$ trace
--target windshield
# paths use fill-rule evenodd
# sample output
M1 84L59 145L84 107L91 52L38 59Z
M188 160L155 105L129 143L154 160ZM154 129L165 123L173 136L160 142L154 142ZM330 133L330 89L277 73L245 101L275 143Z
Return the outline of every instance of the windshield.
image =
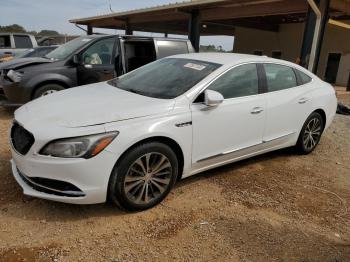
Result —
M141 95L164 99L172 99L184 93L190 89L196 84L222 65L202 61L178 58L167 58L165 59L159 60L142 67L119 78L109 81L110 84L124 90L139 94Z
M66 58L88 42L92 40L92 38L84 37L80 37L75 39L74 39L62 45L56 49L46 55L45 57L54 60L61 60Z

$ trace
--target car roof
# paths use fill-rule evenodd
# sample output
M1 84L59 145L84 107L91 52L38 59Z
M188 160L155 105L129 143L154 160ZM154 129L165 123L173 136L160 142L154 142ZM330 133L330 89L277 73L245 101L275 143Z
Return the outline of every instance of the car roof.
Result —
M0 33L0 35L4 36L2 35L19 35L28 36L32 36L32 34L24 33L17 33L7 32L9 33L5 32L4 32Z
M286 61L275 59L265 56L259 56L246 54L230 53L216 53L205 52L201 53L195 53L175 55L171 57L176 58L184 58L197 60L214 63L225 65L233 65L246 62L269 62L282 63L287 65L291 65L292 63Z
M185 38L180 38L162 37L147 36L139 35L123 35L115 34L117 35L111 34L92 34L94 35L81 36L79 37L92 38L113 37L114 36L122 38L128 40L145 40L143 39L152 40L162 40L175 41L179 41L188 42L189 40Z

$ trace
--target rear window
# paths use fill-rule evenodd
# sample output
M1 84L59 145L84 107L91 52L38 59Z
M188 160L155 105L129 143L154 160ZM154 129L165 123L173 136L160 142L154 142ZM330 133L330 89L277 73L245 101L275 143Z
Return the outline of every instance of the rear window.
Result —
M21 35L14 35L15 47L18 48L31 48L33 47L32 42L29 36Z
M297 86L297 81L296 76L293 69L290 67L282 65L276 64L264 64L264 68L265 68L268 90L270 92L278 91L291 88Z
M0 36L0 48L11 48L11 44L10 37L9 35L2 35L4 36Z
M158 58L161 58L173 55L180 54L189 53L187 43L186 41L171 41L163 40L159 40L157 41L158 53Z
M298 70L296 70L298 75L299 75L301 83L302 84L306 84L312 81L312 78L306 74Z

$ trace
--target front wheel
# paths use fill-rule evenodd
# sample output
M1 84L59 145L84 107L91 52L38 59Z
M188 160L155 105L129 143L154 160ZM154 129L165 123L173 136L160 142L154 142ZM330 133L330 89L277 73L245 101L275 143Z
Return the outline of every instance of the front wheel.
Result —
M324 129L324 121L322 117L319 113L315 112L313 112L308 118L305 122L299 136L298 141L296 147L301 154L309 154L315 149L319 142Z
M178 161L176 155L169 146L158 142L151 142L137 146L133 148L125 154L114 169L111 176L109 184L109 197L117 205L130 211L143 210L150 208L158 204L167 196L175 182L178 172Z
M50 95L50 94L66 89L63 86L56 84L48 84L40 87L34 92L33 99L35 99L43 96Z

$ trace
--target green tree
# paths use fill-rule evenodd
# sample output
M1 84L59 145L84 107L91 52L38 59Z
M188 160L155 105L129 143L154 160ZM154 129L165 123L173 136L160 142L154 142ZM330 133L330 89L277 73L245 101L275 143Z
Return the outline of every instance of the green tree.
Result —
M60 35L57 31L51 30L42 30L37 34L40 36L55 36Z
M0 27L0 32L7 32L22 33L26 33L26 32L25 28L20 25L16 24L11 24L13 25L1 26Z

